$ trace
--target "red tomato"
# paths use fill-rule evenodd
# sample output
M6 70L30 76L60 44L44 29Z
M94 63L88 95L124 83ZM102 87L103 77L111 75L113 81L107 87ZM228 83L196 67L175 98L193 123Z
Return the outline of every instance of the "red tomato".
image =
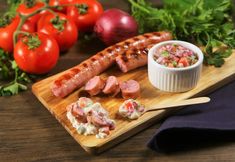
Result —
M13 34L17 27L19 21L15 18L14 18L10 24L4 27L1 27L0 30L0 49L1 47L4 51L11 52L13 51Z
M25 37L19 40L16 45L14 49L14 58L19 68L26 72L34 74L43 74L48 72L56 65L59 55L59 48L57 43L55 39L52 37L42 33L35 33L30 36L32 37ZM37 41L39 42L35 42L35 40Z
M23 25L21 29L23 31L27 32L32 33L36 32L36 25L28 21L26 21Z
M21 26L21 31L28 32L28 33L32 33L36 32L36 24L31 23L29 20L26 20L22 27ZM18 39L22 37L24 35L20 34L19 33ZM20 22L20 18L18 16L17 19L19 19L18 22Z
M25 16L30 14L35 11L43 7L45 4L41 2L36 2L34 6L30 7L29 7L24 3L20 4L17 9L17 12ZM41 12L43 13L37 14L33 16L28 19L29 21L36 24L40 17L42 16L40 15L46 12Z
M76 5L77 4L80 4L80 7L83 9L79 9L79 7L72 6L69 6L67 9L67 13L68 17L72 19L76 24L79 31L83 31L84 32L88 31L92 31L95 24L97 20L101 15L103 12L103 8L101 4L96 0L75 0Z
M62 5L71 4L75 1L73 0L50 0L49 2L49 6L57 6ZM62 7L62 9L61 10L55 9L54 10L58 12L66 13L67 7Z
M182 63L184 66L185 67L189 66L189 63L186 57L182 57L181 59L180 57L179 63Z
M56 15L52 14L49 14L42 16L38 23L37 29L38 27L38 32L41 32L49 35L55 38L59 46L61 51L65 51L72 47L75 43L77 41L78 33L75 23L67 18L64 14L60 13L57 13L59 17L56 20Z
M0 48L1 48L5 51L9 52L10 54L13 50L13 35L20 21L20 18L18 17L16 17L12 19L10 24L4 27L1 27L0 30ZM27 21L23 24L23 25L21 29L26 32L31 32L29 33L35 32L35 26L31 23Z

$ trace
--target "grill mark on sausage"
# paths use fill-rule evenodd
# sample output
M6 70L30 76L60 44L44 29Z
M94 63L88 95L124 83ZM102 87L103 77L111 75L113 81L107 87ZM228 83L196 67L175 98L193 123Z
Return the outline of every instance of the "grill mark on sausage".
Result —
M147 38L147 39L151 37L152 36L148 34L144 34L143 37Z
M135 58L135 59L139 59L139 54L137 53L132 52L130 55L131 56Z
M67 73L63 76L65 80L68 80L72 78L72 77L71 73Z
M95 62L97 59L93 57L91 59L92 62Z
M115 46L114 44L114 49L117 50L122 48L122 46L117 44Z
M79 73L81 70L78 68L72 68L70 71L75 74Z
M124 62L128 62L128 59L125 51L121 56L121 58Z
M54 84L59 87L62 86L62 77L61 79L56 80L55 79Z
M153 35L160 37L161 35L161 33L159 32L153 32Z
M125 49L129 48L129 47L131 43L132 42L126 41L124 43L124 48L127 48Z
M137 37L133 38L133 41L137 41L141 40Z
M102 57L104 57L104 54L101 52L98 54Z
M138 49L134 48L132 51L135 53L139 52L138 51Z
M82 63L83 67L88 68L88 67L87 63L83 63L83 65Z
M106 49L107 52L110 53L113 51L111 48Z

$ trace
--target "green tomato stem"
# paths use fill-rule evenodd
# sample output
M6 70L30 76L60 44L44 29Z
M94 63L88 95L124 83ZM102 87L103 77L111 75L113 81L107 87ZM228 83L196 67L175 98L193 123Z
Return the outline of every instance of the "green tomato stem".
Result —
M43 7L35 11L30 14L26 15L26 16L19 14L20 18L20 23L18 25L16 30L13 35L14 47L15 47L17 40L17 35L19 34L17 34L21 29L23 25L28 18L33 16L37 14L46 9L47 9L47 7Z
M52 7L50 6L46 3L45 2L45 6L36 10L30 14L26 15L27 16L19 14L20 18L20 22L17 27L16 31L14 32L13 37L14 47L17 41L17 36L23 25L27 19L35 15L40 13L40 12L44 10L47 10L51 12L53 11L50 9Z
M25 22L26 20L26 16L24 16L20 15L20 21L19 25L18 25L16 30L13 35L13 37L14 47L15 47L17 40L18 32L19 34L20 30Z
M77 4L69 4L54 6L50 6L46 3L45 2L45 6L36 10L30 14L26 15L27 16L19 14L20 18L20 22L17 27L16 31L14 32L13 36L14 48L15 46L17 41L17 37L23 25L27 19L39 13L44 10L47 10L55 15L59 15L51 9L61 7L71 6L75 6Z
M79 12L79 14L83 15L87 14L88 8L89 7L85 4L76 4L76 6Z

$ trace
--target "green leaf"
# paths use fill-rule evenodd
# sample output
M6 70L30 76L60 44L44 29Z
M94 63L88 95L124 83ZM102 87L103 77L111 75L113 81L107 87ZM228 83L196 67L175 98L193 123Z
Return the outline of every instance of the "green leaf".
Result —
M18 69L18 67L14 59L12 62L11 60L11 65L12 69Z
M229 58L227 57L231 56L232 52L232 50L230 47L229 49L221 50L222 49L218 50L218 53L224 58Z
M13 82L9 84L10 85L2 86L0 88L0 96L6 96L15 95L19 93L19 91L23 91L27 90L27 86L24 85L17 82Z

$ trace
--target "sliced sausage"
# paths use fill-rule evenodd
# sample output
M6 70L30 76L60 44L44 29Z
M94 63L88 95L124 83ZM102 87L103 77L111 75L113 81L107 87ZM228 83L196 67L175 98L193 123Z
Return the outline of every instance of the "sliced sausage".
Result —
M74 117L75 117L78 122L86 123L87 121L86 116L82 108L79 107L76 102L74 103L70 104L72 105L67 106L67 111L70 111Z
M140 96L140 86L138 82L134 80L127 80L129 81L121 82L120 87L122 93L122 97L125 99L131 99L129 98L133 99L138 98L136 97Z
M105 85L105 82L100 76L96 76L92 78L86 83L84 90L86 91L92 96L96 95L101 92Z
M51 90L54 95L58 97L65 97L76 89L77 89L83 86L88 80L97 75L98 75L108 68L115 62L115 58L119 55L121 55L127 51L127 50L142 49L154 44L158 43L162 41L170 40L172 37L171 33L162 31L164 32L158 32L148 33L131 38L124 41L116 44L107 48L81 63L73 68L68 70L61 75L53 82L51 86Z
M106 94L112 94L113 96L117 95L120 91L119 83L118 79L114 76L109 76L106 81L105 88L104 86L103 93Z
M108 126L109 125L106 120L99 115L92 111L90 111L89 113L88 111L87 118L88 122L94 124L94 125L99 127Z

